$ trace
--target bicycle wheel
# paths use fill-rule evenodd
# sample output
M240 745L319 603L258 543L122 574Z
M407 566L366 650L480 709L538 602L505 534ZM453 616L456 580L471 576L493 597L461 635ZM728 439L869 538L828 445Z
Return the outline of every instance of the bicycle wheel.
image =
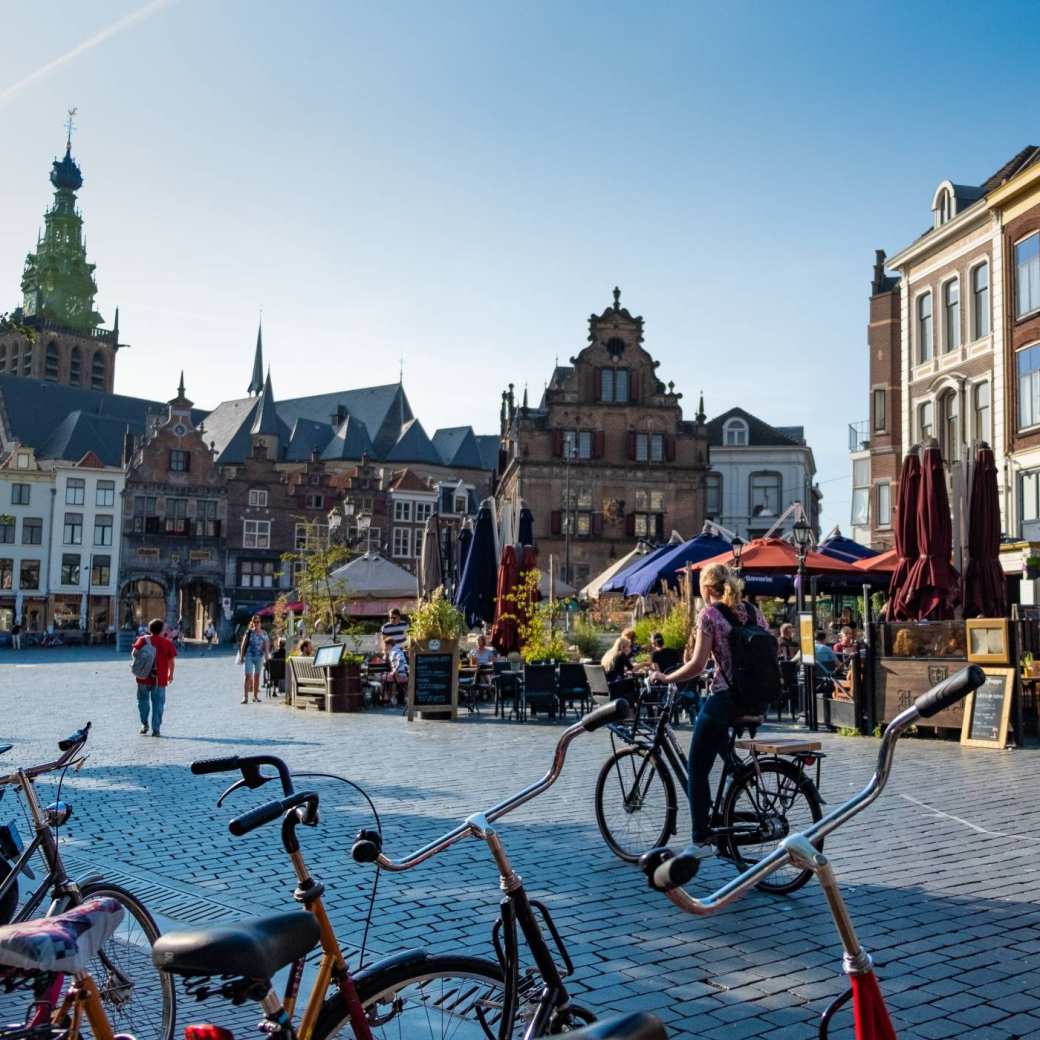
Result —
M620 749L604 763L597 779L595 794L595 813L598 827L607 845L615 855L626 862L635 863L648 850L666 844L674 829L676 816L676 796L674 780L663 760L645 747L628 746Z
M765 857L787 835L802 831L822 816L821 804L815 785L792 763L781 760L769 760L746 768L734 778L727 791L722 811L726 855L743 871ZM805 885L813 875L810 870L787 865L756 885L760 890L776 894L790 894ZM814 846L822 850L822 839Z
M367 1013L374 1040L419 1040L426 1037L438 1040L488 1040L478 1012L482 1015L492 1034L496 1036L503 1009L503 982L501 969L496 962L464 956L445 955L408 957L368 975L361 973L355 980L359 997ZM325 1040L341 1032L352 1033L343 996L337 991L326 1000L315 1024L312 1040ZM521 975L518 1011L512 1033L515 1038L522 1037L542 988L540 982ZM580 1026L596 1019L590 1011L573 1005L570 1009ZM571 1028L556 1021L551 1032L566 1032Z
M152 963L151 946L161 933L147 908L129 891L115 884L102 880L85 884L81 890L83 901L100 897L115 899L126 911L119 927L91 962L89 970L96 984L114 1032L130 1034L137 1040L172 1040L175 1027L175 989L173 976L160 972Z

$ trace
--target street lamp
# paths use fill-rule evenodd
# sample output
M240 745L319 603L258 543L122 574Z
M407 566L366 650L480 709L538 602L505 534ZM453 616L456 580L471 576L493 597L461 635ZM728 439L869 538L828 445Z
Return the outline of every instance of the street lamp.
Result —
M798 561L797 606L799 617L799 632L801 629L801 622L804 606L805 561L813 538L813 530L802 514L793 526L792 533ZM799 679L802 690L802 701L805 713L806 724L812 729L816 730L815 717L815 691L807 680L806 666L803 656Z
M573 517L570 482L570 466L575 457L577 446L577 433L569 437L565 432L563 440L563 456L565 475L564 514L564 536L565 540L564 555L564 581L570 584L571 560L571 528Z
M741 557L745 542L739 536L735 536L731 542L731 549L734 561L734 567L738 575L741 573Z

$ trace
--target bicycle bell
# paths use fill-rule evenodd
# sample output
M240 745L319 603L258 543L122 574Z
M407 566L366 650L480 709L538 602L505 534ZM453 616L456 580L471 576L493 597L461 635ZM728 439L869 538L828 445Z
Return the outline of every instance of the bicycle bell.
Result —
M72 814L72 809L71 805L63 801L58 801L52 803L45 808L45 818L48 825L53 828L59 827L65 824Z

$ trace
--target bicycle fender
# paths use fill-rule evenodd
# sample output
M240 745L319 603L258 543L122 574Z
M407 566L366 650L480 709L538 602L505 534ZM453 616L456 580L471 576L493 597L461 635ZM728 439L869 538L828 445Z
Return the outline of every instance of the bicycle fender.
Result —
M375 974L393 966L418 964L429 959L429 953L423 949L415 949L390 955L367 965L351 975L357 987L371 975Z

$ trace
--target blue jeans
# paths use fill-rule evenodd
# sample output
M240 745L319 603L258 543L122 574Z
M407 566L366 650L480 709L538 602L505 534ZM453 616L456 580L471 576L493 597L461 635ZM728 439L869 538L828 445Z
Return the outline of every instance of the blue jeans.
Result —
M697 716L689 751L688 769L689 777L689 795L693 820L693 843L702 844L709 839L711 828L711 799L710 774L716 758L725 750L729 722L738 715L728 690L721 690L708 697Z
M166 696L166 687L138 685L137 696L140 719L143 726L149 726L149 710L151 714L151 728L153 732L158 732L161 728Z

